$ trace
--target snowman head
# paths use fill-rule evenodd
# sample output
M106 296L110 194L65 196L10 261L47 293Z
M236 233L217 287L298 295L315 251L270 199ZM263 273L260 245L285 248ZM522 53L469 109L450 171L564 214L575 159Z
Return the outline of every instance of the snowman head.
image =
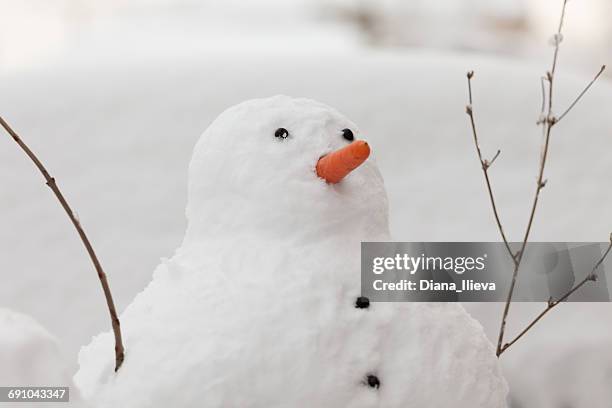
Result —
M278 96L269 98L246 101L223 112L202 135L195 148L189 170L189 186L187 211L188 227L185 242L192 243L205 238L238 237L245 234L287 240L314 239L353 234L355 240L376 239L384 238L388 233L387 200L382 178L372 157L368 157L370 146L363 140L357 126L331 107L311 100Z

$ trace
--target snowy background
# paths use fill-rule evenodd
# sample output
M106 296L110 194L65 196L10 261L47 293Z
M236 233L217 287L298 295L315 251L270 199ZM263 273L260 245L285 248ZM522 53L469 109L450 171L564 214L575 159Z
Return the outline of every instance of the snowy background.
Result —
M193 145L206 126L225 108L248 98L280 94L310 97L332 105L359 124L375 152L390 195L392 231L396 239L419 241L481 241L498 239L465 114L465 71L475 69L475 108L485 156L503 150L491 173L508 234L518 239L524 227L535 182L540 136L535 124L539 107L539 77L548 69L552 48L546 44L558 21L561 1L478 0L448 1L269 0L256 2L139 0L125 1L38 0L0 1L0 112L45 160L80 217L103 262L120 311L145 286L160 258L169 256L181 241L185 226L186 174ZM98 282L75 233L40 176L8 137L0 138L0 306L33 316L56 337L68 371L76 370L76 351L109 324ZM502 359L515 407L609 407L612 400L612 329L608 323L612 308L609 304L570 304L558 306L536 329L504 355ZM605 78L554 132L547 185L533 231L534 241L605 241L612 230L610 176L612 172L612 120L607 114L612 102L612 84ZM606 0L571 0L561 54L557 111L563 110L603 63L612 63L612 4ZM501 306L494 304L465 305L492 338L496 336ZM514 333L545 305L517 304L512 307L509 332Z

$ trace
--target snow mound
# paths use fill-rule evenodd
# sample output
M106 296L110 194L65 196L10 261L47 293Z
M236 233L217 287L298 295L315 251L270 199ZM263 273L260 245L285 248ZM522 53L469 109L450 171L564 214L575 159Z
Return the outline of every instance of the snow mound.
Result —
M215 407L224 406L287 407L504 407L507 389L492 348L480 325L458 304L371 303L368 308L355 306L360 293L360 242L366 240L389 240L385 186L372 157L335 186L318 179L314 170L319 157L347 145L341 130L350 128L357 139L361 136L355 125L331 108L310 100L276 97L245 102L224 112L205 132L195 148L190 168L187 212L188 224L185 240L173 257L159 265L149 286L136 297L121 316L127 359L115 375L112 333L102 333L81 350L75 382L83 395L95 407ZM285 140L274 136L278 128L285 128L289 135Z
M612 358L609 352L611 337L589 340L574 344L561 342L554 340L546 344L538 344L518 357L513 364L507 364L507 374L513 386L513 391L512 399L517 407L555 408L562 407L587 408L608 408L612 399L612 390L610 386L610 375L612 371ZM534 369L525 370L526 366ZM535 367L532 361L537 361Z
M70 384L70 378L65 368L56 339L43 327L30 317L5 308L0 308L0 386L66 386Z

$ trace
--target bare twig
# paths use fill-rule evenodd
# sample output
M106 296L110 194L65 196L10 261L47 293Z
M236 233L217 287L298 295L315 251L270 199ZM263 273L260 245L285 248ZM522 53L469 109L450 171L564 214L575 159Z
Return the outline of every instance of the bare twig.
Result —
M511 249L503 228L498 211L488 172L488 171L491 166L499 156L501 152L499 149L491 161L484 159L480 148L478 136L473 109L472 87L471 82L474 75L474 71L469 71L467 75L469 98L469 104L466 108L466 112L469 117L475 146L484 176L486 185L494 215L500 234L504 242L506 249L513 260L515 259L515 255Z
M612 249L612 234L610 243L606 251L593 268L590 274L573 287L565 294L557 300L550 299L546 308L512 340L504 345L501 349L501 354L521 338L541 319L556 306L565 301L575 292L585 284L590 281L595 281L597 278L597 270L603 263L611 251Z
M115 372L119 369L123 362L124 358L124 348L121 335L120 324L106 275L89 240L82 227L78 219L58 187L55 179L48 172L39 159L0 115L0 124L33 162L42 174L46 182L47 186L51 189L65 211L78 233L80 238L84 245L95 268L99 278L104 294L111 319L115 340Z
M545 77L541 77L541 85L542 101L540 115L540 120L539 120L538 124L540 124L543 119L544 114L546 107L546 94L545 83L546 79Z
M603 65L600 70L595 76L583 90L575 99L569 107L558 117L557 122L558 123L571 111L582 98L599 78L603 74L606 69L606 65Z
M588 281L594 279L594 274L571 290L568 294L557 301L549 300L549 308L545 311L510 343L503 344L506 325L516 283L521 264L529 239L539 201L540 193L547 183L544 175L549 152L551 135L553 127L570 112L588 91L605 70L604 65L595 77L578 96L566 111L560 117L555 117L553 113L553 98L555 81L560 45L563 38L562 34L568 0L564 0L557 32L553 38L554 51L551 68L541 80L542 98L540 117L537 124L541 125L544 137L535 192L528 220L520 248L516 253L512 251L502 226L495 202L488 174L488 170L498 156L499 151L491 161L484 160L480 149L473 111L473 102L471 82L474 74L471 70L467 75L468 82L469 102L466 111L469 116L477 152L485 177L486 184L496 221L506 248L513 260L514 264L511 283L506 299L500 327L496 351L498 357L519 338L523 336L533 325L551 309L564 300ZM603 261L609 252L610 248L595 267L594 271Z
M557 32L554 38L554 52L551 70L547 72L546 77L548 84L548 88L547 109L546 118L542 124L544 127L545 137L544 146L542 151L536 189L527 225L520 249L517 255L511 282L506 300L502 317L496 350L496 355L499 357L507 348L502 347L508 315L515 287L520 266L527 244L533 223L539 199L540 193L546 184L544 180L544 173L549 150L551 133L553 126L557 123L557 119L553 115L552 111L553 105L553 95L555 75L557 66L560 44L562 37L562 32L567 4L567 0L564 0L561 15Z
M492 159L489 161L485 159L485 163L484 163L487 168L491 167L500 155L501 154L501 150L498 149L498 150Z

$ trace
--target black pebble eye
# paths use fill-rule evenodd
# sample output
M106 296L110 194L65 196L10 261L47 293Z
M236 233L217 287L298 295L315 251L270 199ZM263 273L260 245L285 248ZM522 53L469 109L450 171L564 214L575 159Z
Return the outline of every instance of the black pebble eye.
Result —
M351 130L347 128L342 130L343 138L347 140L348 141L352 141L354 140L354 136L352 131Z
M378 389L380 386L380 382L377 376L371 374L367 376L367 384L369 387Z
M366 297L358 297L355 303L355 307L357 308L364 309L369 307L370 306L370 302L368 298Z
M275 137L282 139L285 139L289 136L289 132L284 128L278 128L275 132Z

